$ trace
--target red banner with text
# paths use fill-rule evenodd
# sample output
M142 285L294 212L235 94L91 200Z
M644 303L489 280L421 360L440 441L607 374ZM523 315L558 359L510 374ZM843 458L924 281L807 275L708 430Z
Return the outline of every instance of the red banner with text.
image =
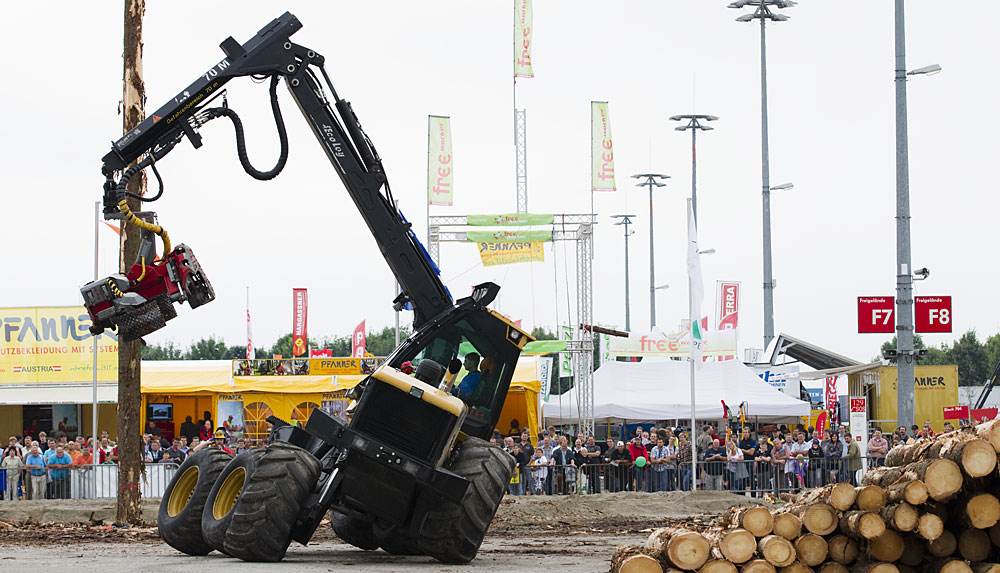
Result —
M740 286L740 282L729 282L721 281L718 283L717 300L717 330L737 330L738 326L738 318ZM718 358L721 360L730 360L735 359L736 355L729 355Z
M363 320L355 329L352 336L352 357L359 358L364 357L366 353L365 328L365 321Z
M308 341L307 336L307 322L308 306L307 289L293 289L293 309L292 352L293 356L302 356L306 354Z

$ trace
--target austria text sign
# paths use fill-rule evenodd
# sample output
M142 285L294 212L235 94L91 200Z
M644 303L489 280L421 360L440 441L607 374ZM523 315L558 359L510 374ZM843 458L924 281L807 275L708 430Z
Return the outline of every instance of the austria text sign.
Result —
M915 333L952 333L951 296L919 296L914 298L914 317ZM866 297L858 297L858 333L882 333L891 334L895 333L894 297L885 297L870 296Z
M952 333L951 308L951 296L914 297L915 307L915 327L917 333Z
M894 309L894 297L865 296L867 297L858 297L858 333L886 333L891 334L895 332Z

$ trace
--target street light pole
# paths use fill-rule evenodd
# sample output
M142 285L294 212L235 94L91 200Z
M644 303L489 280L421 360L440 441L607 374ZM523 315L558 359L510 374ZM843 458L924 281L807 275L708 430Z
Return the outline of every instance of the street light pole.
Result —
M765 24L768 19L776 22L789 20L788 16L774 12L772 8L782 9L794 6L798 3L791 0L737 0L729 4L730 8L741 8L752 5L756 10L751 14L745 14L735 19L740 22L750 22L756 19L760 19L761 59L761 93L762 181L763 245L764 343L765 350L774 337L773 298L773 284L771 254L769 161L766 74L766 57Z
M650 330L652 330L656 324L655 301L654 256L654 231L653 208L653 187L664 187L666 185L657 181L657 179L669 179L670 175L656 174L636 174L631 176L636 179L645 178L644 182L637 183L636 186L649 186L649 225L650 255Z
M692 209L696 224L697 222L696 164L696 134L698 130L702 130L706 131L715 129L713 127L701 124L699 120L714 121L720 119L716 116L710 115L690 115L676 115L669 118L673 121L689 120L686 125L675 127L675 131L682 131L691 130L692 142Z
M612 217L620 220L614 225L624 225L625 230L624 234L625 242L625 330L631 333L630 323L629 272L629 250L628 246L630 233L629 229L629 225L633 224L631 219L637 215L624 214L622 215L613 215Z

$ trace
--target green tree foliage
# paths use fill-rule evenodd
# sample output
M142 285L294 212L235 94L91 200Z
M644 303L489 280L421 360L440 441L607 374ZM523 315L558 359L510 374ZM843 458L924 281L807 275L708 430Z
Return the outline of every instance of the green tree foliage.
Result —
M537 340L557 340L556 334L552 331L550 331L543 327L539 326L532 329L531 335Z
M143 360L180 360L184 358L184 351L176 346L173 341L168 341L163 345L155 344L142 346L141 351L141 356Z
M989 337L985 343L980 343L975 330L970 330L950 344L944 342L938 347L927 348L919 335L914 335L914 349L927 349L927 354L919 361L918 365L958 365L959 384L963 386L983 385L992 374L994 366L1000 358L1000 333ZM881 352L897 348L897 341L895 337L882 345ZM882 354L874 359L881 360Z
M224 341L213 336L195 341L185 354L184 358L188 360L221 360L229 358L228 350Z

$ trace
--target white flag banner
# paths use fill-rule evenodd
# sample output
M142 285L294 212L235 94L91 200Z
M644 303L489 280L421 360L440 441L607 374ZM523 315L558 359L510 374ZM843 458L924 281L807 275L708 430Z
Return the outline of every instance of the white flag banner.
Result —
M542 401L548 401L551 388L551 380L554 361L554 357L539 357L536 363L537 375L541 384L539 396Z
M573 377L573 354L569 352L562 352L559 354L560 358L560 362L559 377ZM559 332L560 340L567 341L574 340L574 328L569 325L561 325L559 328Z
M696 224L690 198L687 205L688 217L688 238L687 267L689 279L690 297L690 317L701 317L701 307L704 297L704 287L701 268ZM691 320L691 334L690 357L697 364L702 364L703 342L702 326L698 320Z

